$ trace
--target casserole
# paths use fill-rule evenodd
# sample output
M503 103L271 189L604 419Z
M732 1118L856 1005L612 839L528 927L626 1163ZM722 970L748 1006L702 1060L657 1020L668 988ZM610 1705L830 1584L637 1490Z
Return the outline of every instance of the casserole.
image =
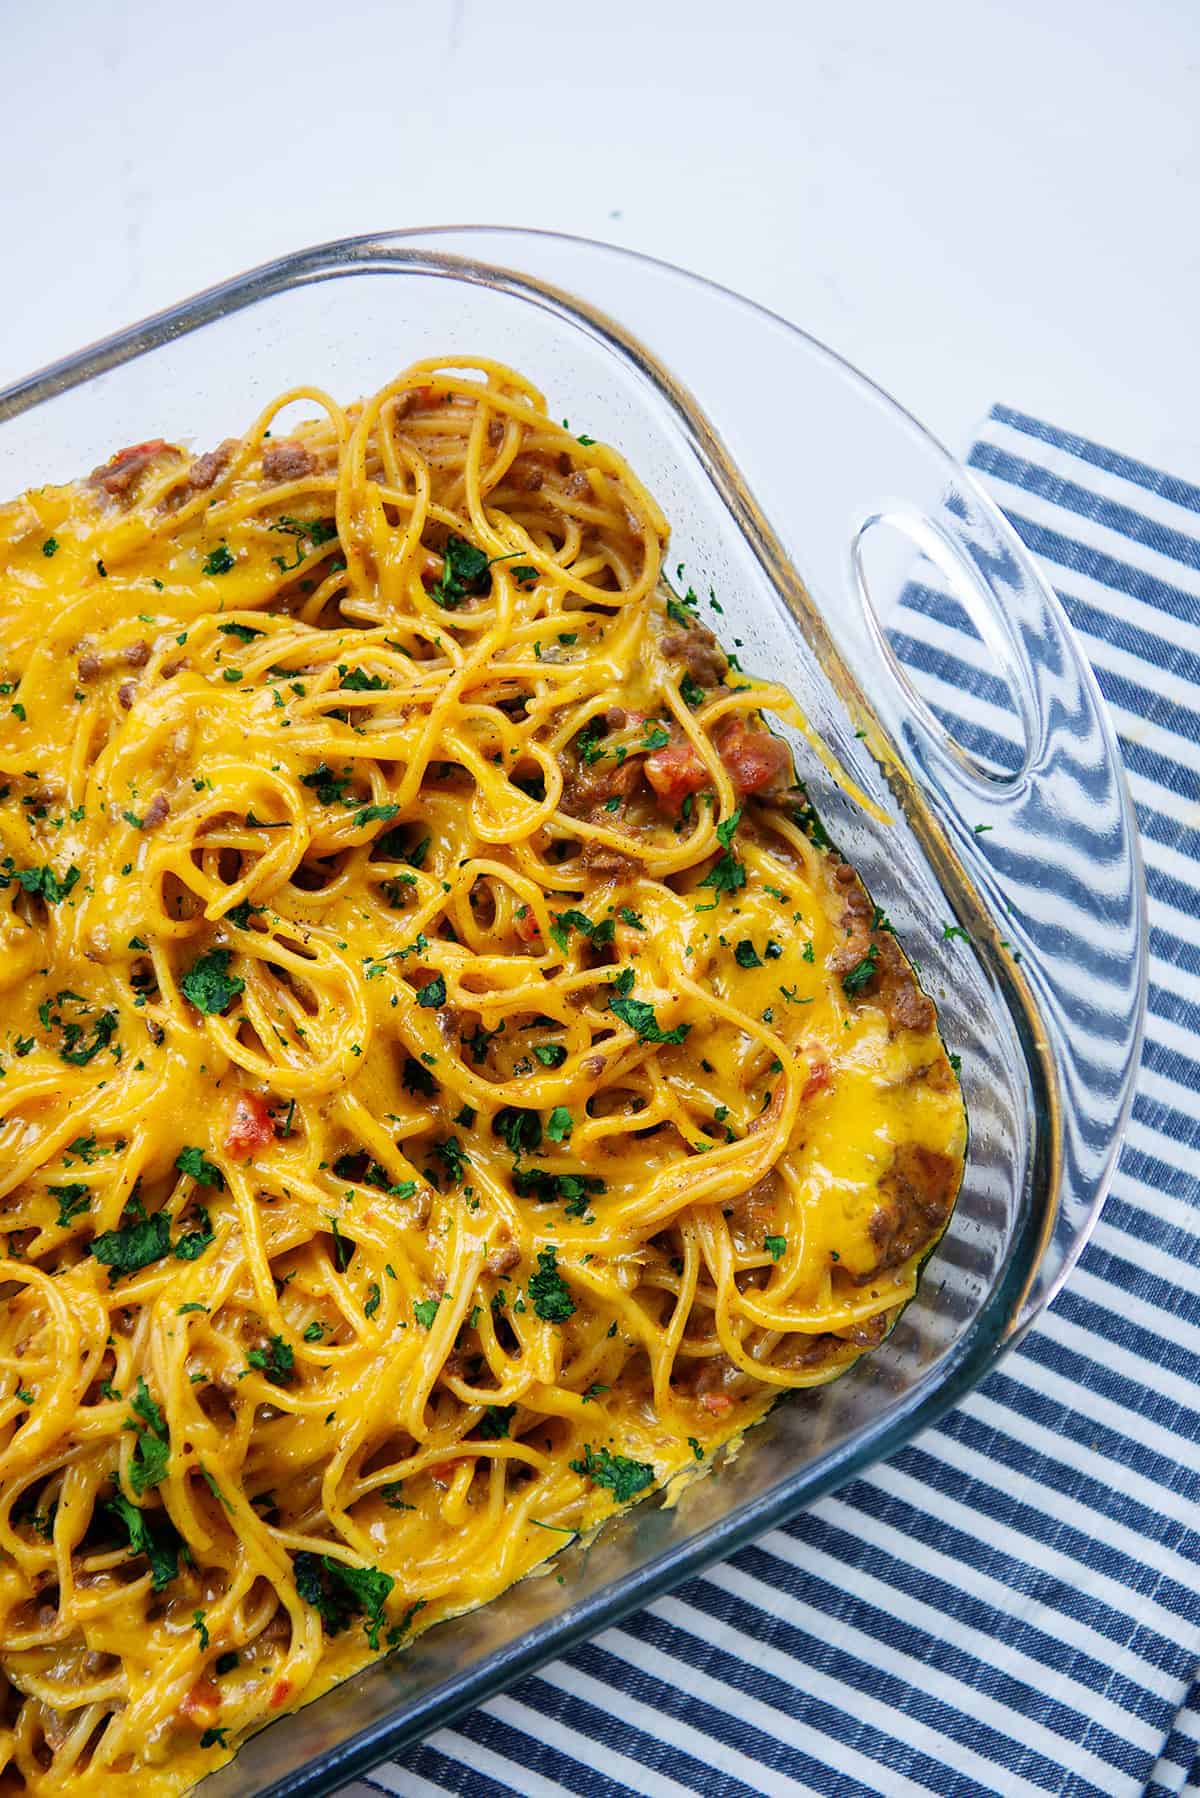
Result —
M112 446L163 429L213 441L226 421L231 370L250 409L301 371L340 392L365 391L412 357L480 347L537 371L564 414L622 448L642 470L674 523L673 551L698 584L716 586L747 665L777 675L795 691L831 761L811 755L802 771L818 809L917 959L962 1069L973 1134L960 1205L921 1291L883 1351L842 1381L776 1409L744 1454L667 1506L643 1506L559 1563L565 1582L527 1581L485 1610L457 1620L254 1739L206 1791L317 1792L328 1789L773 1523L904 1441L977 1381L1052 1295L1086 1240L1117 1145L1136 1060L1144 979L1141 877L1129 807L1107 720L1061 615L999 517L950 458L866 382L792 328L676 271L569 240L481 230L367 239L303 253L215 291L0 395L0 473L10 492L87 468ZM955 745L908 685L883 632L879 608L907 569L907 545L924 550L964 605L1006 679L1025 742L1012 768L997 773ZM837 763L872 803L863 810L834 775ZM669 346L670 374L638 340Z

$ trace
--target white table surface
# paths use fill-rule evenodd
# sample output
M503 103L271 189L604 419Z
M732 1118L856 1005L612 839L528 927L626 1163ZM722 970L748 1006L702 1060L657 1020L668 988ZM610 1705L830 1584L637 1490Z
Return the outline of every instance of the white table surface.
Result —
M874 0L612 1L597 7L533 0L289 0L288 6L217 0L191 8L147 0L13 4L6 11L0 144L7 167L0 309L0 384L227 275L294 247L356 232L438 222L500 222L563 229L652 252L721 280L787 315L850 357L958 450L996 398L1200 480L1196 339L1200 312L1200 143L1196 106L1200 10L1193 0L1146 0L1135 10L1089 0Z

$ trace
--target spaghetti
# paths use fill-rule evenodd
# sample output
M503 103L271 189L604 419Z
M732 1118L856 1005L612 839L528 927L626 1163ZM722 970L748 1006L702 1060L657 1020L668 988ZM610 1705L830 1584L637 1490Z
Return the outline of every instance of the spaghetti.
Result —
M0 511L0 1170L5 1294L0 1334L0 1793L178 1793L228 1757L245 1734L438 1619L488 1600L617 1507L704 1463L785 1390L829 1380L884 1336L951 1212L965 1150L962 1102L933 1014L887 924L823 832L763 711L798 720L786 691L742 674L660 572L668 525L617 452L554 424L530 383L497 363L428 361L348 410L313 387L283 395L240 437L196 458L161 440L121 452L84 482L35 490ZM284 434L280 414L300 401L310 417Z

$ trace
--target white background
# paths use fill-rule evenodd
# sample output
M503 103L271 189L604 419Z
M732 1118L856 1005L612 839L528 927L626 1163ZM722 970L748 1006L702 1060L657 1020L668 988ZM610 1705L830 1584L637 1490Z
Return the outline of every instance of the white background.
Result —
M1197 337L1200 320L1200 7L1192 0L988 0L741 0L603 0L425 0L290 0L286 6L161 0L7 0L3 44L4 253L0 266L0 385L190 292L285 250L356 232L432 223L495 222L553 227L644 249L715 277L786 314L857 362L954 448L966 447L978 419L997 398L1200 480Z

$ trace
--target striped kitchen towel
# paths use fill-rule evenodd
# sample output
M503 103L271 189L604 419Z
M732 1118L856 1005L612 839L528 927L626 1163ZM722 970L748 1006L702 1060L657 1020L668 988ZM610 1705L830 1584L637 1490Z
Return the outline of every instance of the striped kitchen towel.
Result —
M1200 488L1000 406L969 459L1063 598L1114 714L1144 837L1152 951L1148 1030L1138 1095L1112 1194L1075 1275L1040 1324L970 1399L889 1461L763 1539L347 1789L347 1793L523 1795L705 1794L705 1798L822 1794L829 1798L965 1798L969 1795L1141 1798L1200 1792L1200 951L1194 919L1200 914ZM1003 760L1014 730L979 643L936 590L913 584L894 620L893 639L925 691L967 741Z

